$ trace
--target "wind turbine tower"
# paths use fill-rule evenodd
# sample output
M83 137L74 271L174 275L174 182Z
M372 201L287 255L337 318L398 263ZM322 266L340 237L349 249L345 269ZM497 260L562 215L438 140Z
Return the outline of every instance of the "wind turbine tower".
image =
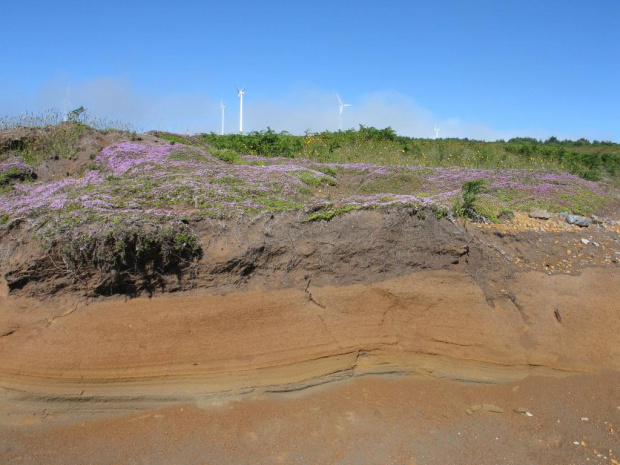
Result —
M240 89L236 87L239 99L239 133L243 135L243 97L245 88Z
M436 125L435 127L435 139L438 139L439 138L439 134L440 128L439 129Z
M343 103L338 93L337 96L339 104L339 130L342 130L342 116L344 107L350 107L353 105Z
M221 113L221 135L224 135L225 129L225 104L224 106L223 101L222 99L220 103Z

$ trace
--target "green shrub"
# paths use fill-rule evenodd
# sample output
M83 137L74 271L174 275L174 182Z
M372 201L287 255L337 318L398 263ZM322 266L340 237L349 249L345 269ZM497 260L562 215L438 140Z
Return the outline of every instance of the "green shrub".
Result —
M227 163L234 164L239 161L239 154L233 150L229 149L220 149L222 150L214 149L216 150L211 150L211 154L215 157Z
M464 182L461 189L462 193L462 202L457 197L453 209L453 215L458 216L477 219L481 216L479 212L477 212L479 198L480 194L487 192L487 185L488 183L486 179L478 179Z

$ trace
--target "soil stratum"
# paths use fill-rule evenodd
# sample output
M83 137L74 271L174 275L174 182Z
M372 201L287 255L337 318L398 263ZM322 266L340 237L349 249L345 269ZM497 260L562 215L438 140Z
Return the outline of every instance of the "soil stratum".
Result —
M17 151L28 144L28 130L3 133L5 184L1 199L0 390L0 456L5 463L499 463L617 463L620 416L620 296L617 193L614 187L556 173L388 167L358 164L342 166L299 160L246 158L232 165L193 145L170 144L150 134L131 141L129 135L83 131L71 160L49 160L31 169L19 163ZM487 178L487 188L468 208L475 221L453 215L464 182Z

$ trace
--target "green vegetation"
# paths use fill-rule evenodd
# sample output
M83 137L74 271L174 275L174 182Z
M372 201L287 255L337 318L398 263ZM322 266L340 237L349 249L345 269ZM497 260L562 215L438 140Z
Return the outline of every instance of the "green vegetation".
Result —
M345 206L334 208L333 209L331 205L324 208L320 211L312 214L305 220L307 222L324 220L329 221L334 217L350 211L359 209L362 207L349 205L350 206Z
M65 230L70 226L62 222L51 222L38 234L48 250L49 257L63 264L72 275L79 278L90 265L103 271L107 279L99 287L97 293L115 292L120 287L124 287L127 276L136 273L146 277L155 277L187 266L201 255L201 249L196 238L184 223L158 224L148 226L124 220L103 223L98 231L90 234ZM62 242L56 242L62 236Z
M293 136L285 131L278 133L269 128L267 130L250 132L246 135L230 134L221 136L214 133L206 134L202 134L196 137L205 144L220 149L230 149L241 154L254 154L262 156L271 157L279 156L284 157L294 157L301 153L303 146L303 138L299 136Z
M88 130L94 130L103 132L116 131L127 133L132 140L140 139L130 125L117 121L92 117L84 107L79 107L65 116L56 110L51 110L38 114L25 114L15 118L6 117L0 119L0 130L20 128L28 128L36 130L29 137L20 141L16 147L8 147L8 149L19 153L24 161L35 168L42 161L52 159L75 159L80 149L80 145L83 137Z
M61 158L74 159L78 152L82 134L88 127L81 123L70 122L62 124L41 132L38 136L27 143L21 153L25 162L34 166L46 159L59 159Z
M335 186L339 183L332 177L328 176L315 176L312 172L302 171L299 175L299 180L306 184L310 186L317 187L324 185L329 186Z
M268 157L280 156L294 158L303 158L326 163L349 163L356 162L388 165L443 166L459 166L469 168L498 169L548 169L561 172L569 172L589 180L620 177L620 144L582 139L575 141L560 141L552 137L545 141L528 138L516 138L505 141L488 142L465 139L422 139L399 136L390 128L378 129L361 125L359 129L334 132L309 133L304 136L295 136L285 132L277 133L271 129L251 132L247 135L229 134L224 136L213 133L194 136L188 143L231 150L241 155L247 154Z
M486 179L478 179L464 182L462 186L462 203L458 197L455 201L453 208L453 214L456 216L471 218L476 218L481 216L478 210L479 207L480 195L488 191L488 183Z

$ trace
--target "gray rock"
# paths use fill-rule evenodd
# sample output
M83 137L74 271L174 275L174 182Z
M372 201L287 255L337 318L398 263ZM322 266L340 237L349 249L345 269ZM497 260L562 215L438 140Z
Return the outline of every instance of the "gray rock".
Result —
M566 220L569 224L576 225L582 227L586 227L590 226L592 222L588 218L578 215L569 214L566 218Z
M590 243L590 240L583 238L582 237L581 242L585 245L586 245Z
M548 211L541 209L535 208L530 211L529 216L531 218L548 220L551 216L551 215Z

